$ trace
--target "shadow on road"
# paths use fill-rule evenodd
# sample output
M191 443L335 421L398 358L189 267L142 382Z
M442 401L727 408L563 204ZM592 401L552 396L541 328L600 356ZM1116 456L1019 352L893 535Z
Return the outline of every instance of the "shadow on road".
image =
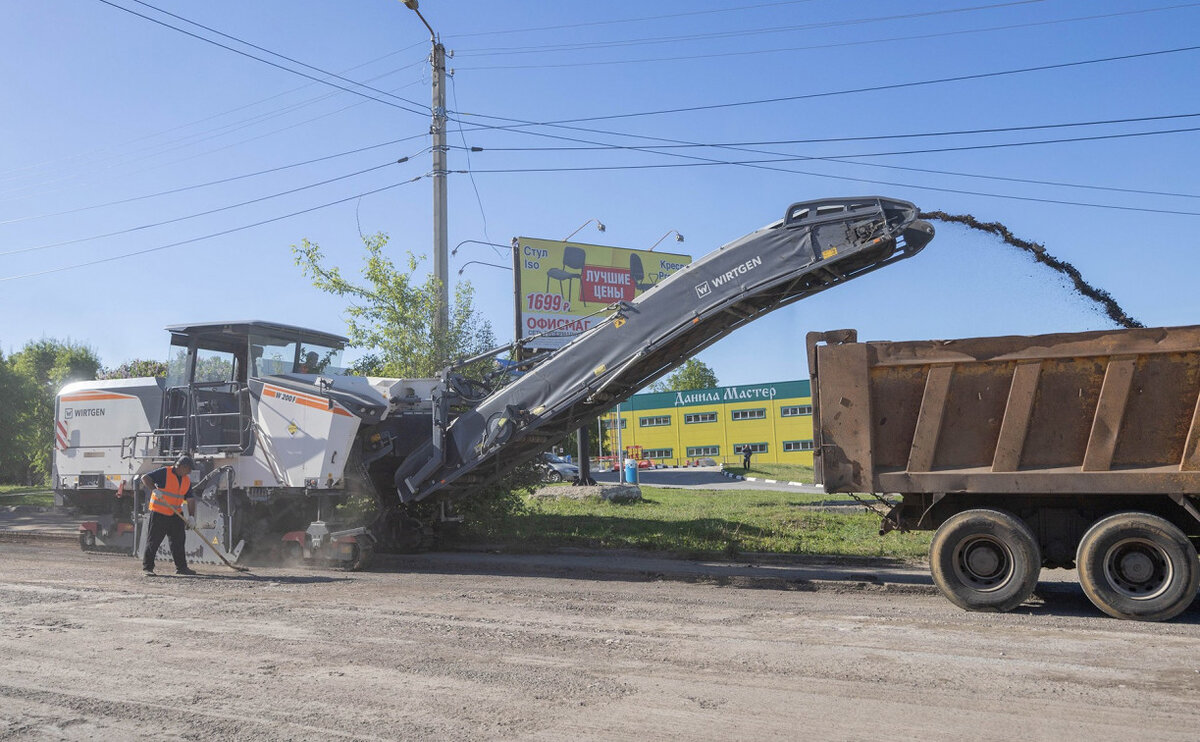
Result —
M1054 583L1050 585L1042 583L1035 592L1035 596L1040 602L1023 606L1018 610L1029 615L1041 616L1095 618L1107 616L1091 603L1079 585L1068 583ZM1168 622L1194 625L1200 624L1200 599L1198 599L1182 614Z

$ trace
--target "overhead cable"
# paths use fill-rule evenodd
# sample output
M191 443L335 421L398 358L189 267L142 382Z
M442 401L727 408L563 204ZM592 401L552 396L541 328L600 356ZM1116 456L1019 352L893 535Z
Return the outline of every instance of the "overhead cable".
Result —
M119 260L203 241L280 221L397 188L430 177L427 173L398 183L378 188L283 215L193 238L80 263L16 275L0 277L0 282L22 279L57 273Z
M742 107L882 91L991 78L1145 58L1173 54L1188 53L1200 50L1200 45L1175 48L1011 69L998 71L952 76L922 80L776 97L644 111L573 118L508 126L491 126L487 128L504 130L520 128L524 126L558 126L567 124L631 118ZM455 112L460 115L501 120L505 118L468 112Z
M200 183L188 185L152 193L61 211L21 217L0 221L0 225L30 221L73 214L150 199L256 177L355 154L420 138L428 135L424 133L332 154L303 161ZM408 159L428 150L428 148L420 152L409 155Z
M340 85L328 79L321 78L227 45L215 40L192 32L164 21L123 6L109 0L96 0L109 6L194 38L287 72L393 107L423 116L430 114L428 110L419 110L391 101L375 97L361 90ZM333 73L304 65L330 77L345 79ZM351 81L353 85L370 90L376 89ZM272 52L268 52L283 59L292 60L286 56ZM262 48L239 40L239 42L255 48ZM163 14L174 15L162 10ZM398 96L390 96L402 100ZM193 24L206 29L199 24ZM411 102L412 105L421 105Z
M408 160L406 157L401 159L351 173L245 201L179 217L141 225L102 234L0 252L0 256L5 256L44 250L123 235L193 219L277 198L383 169Z
M1199 2L1186 3L1101 14L1074 17L1044 21L1000 25L940 32L926 32L918 34L806 45L722 52L633 58L562 62L542 62L523 64L510 64L456 65L458 71L490 71L520 69L544 69L656 63L757 55L861 46L869 46L900 41L923 40L1040 27L1094 20L1098 20L1199 7Z

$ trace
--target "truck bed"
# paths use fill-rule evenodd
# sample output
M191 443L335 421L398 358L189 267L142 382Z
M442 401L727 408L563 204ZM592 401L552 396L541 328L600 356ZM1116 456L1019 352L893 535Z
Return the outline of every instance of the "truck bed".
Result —
M1061 334L908 342L859 342L853 329L808 335L813 394L816 478L829 492L1075 494L1200 494L1200 326Z

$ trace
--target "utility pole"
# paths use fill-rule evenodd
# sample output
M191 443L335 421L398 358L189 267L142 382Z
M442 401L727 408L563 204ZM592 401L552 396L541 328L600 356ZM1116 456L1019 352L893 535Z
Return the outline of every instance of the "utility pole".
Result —
M434 274L439 284L437 304L435 308L434 327L435 341L441 345L443 356L448 348L447 338L449 330L448 305L448 252L447 175L448 171L446 133L445 75L445 48L439 41L437 35L418 9L418 0L403 0L406 6L415 12L429 31L432 48L431 56L432 74L432 121L430 131L432 139L433 221L433 260ZM447 362L448 358L442 357L441 362Z

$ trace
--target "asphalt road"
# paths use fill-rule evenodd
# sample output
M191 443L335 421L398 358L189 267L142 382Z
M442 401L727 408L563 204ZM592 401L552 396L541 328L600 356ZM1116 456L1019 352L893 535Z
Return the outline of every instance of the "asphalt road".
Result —
M131 558L82 554L66 540L0 542L0 739L584 739L1195 740L1200 728L1200 609L1164 625L1123 622L1101 616L1069 582L1044 583L1034 601L1009 614L962 613L932 591L920 570L882 565L809 565L810 572L767 581L717 574L715 566L687 562L691 575L642 556L442 554L386 559L382 568L365 574L257 568L248 576L201 564L202 577L142 578ZM740 565L761 572L771 565Z

